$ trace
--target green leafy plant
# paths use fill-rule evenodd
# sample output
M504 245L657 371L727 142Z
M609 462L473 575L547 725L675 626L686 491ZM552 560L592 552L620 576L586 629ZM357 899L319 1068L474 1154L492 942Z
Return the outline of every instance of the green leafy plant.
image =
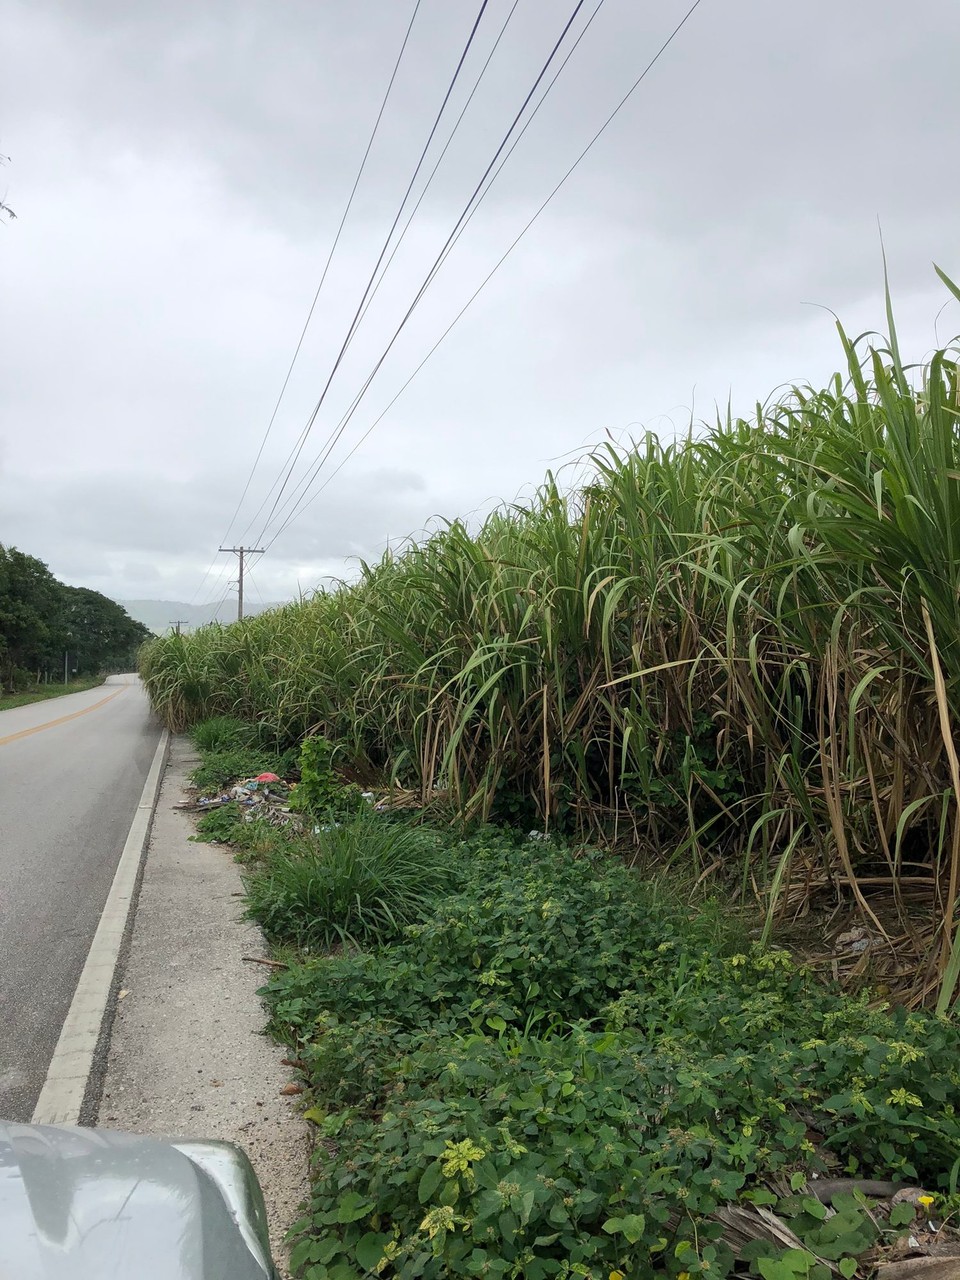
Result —
M377 1273L385 1277L729 1275L735 1267L772 1280L855 1274L858 1255L906 1226L894 1213L887 1224L856 1198L824 1207L808 1192L808 1179L838 1165L853 1173L923 1182L948 1192L960 1149L958 1031L932 1016L874 1007L825 987L781 951L743 945L739 929L723 930L723 916L672 899L606 857L483 833L448 848L457 885L423 919L386 945L295 964L264 988L275 1034L296 1045L311 1091L310 1116L328 1145L291 1258L313 1280ZM725 1238L720 1209L735 1200L774 1207L801 1243L792 1249L757 1241L736 1252ZM785 1181L795 1189L786 1199L768 1189Z
M318 735L306 738L300 748L299 760L300 780L291 798L292 808L310 813L315 817L329 820L356 814L363 803L359 787L344 782L333 766L337 748L326 739Z
M242 830L243 824L241 809L237 802L231 802L201 815L197 823L195 835L190 838L199 842L216 843L234 843Z

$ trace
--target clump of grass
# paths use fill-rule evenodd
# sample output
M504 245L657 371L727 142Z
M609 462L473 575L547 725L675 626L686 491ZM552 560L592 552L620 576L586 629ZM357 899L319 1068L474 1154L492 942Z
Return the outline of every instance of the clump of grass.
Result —
M449 878L449 866L438 838L428 831L383 822L377 815L362 812L342 826L331 826L312 838L293 840L279 838L245 876L248 916L259 923L270 942L292 944L304 950L320 951L342 943L362 944L394 936L403 926L422 917Z
M233 716L214 716L195 724L190 731L190 737L198 749L205 752L220 752L250 749L259 745L259 735L258 726Z

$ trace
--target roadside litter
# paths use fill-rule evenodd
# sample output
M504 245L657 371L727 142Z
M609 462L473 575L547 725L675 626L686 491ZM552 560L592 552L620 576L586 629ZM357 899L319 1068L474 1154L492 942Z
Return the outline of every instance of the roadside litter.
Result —
M298 783L287 783L273 772L266 772L239 781L214 795L202 795L172 807L185 812L204 813L230 805L240 805L243 821L264 820L275 826L292 826L298 830L310 830L308 817L291 804ZM359 797L374 811L406 810L422 807L422 802L416 793L395 788L387 792L359 791ZM338 822L312 824L313 835L318 835L339 828Z
M267 772L257 776L242 780L223 792L212 796L201 796L194 800L175 805L176 809L195 812L205 812L217 809L229 804L239 804L244 811L242 820L249 822L255 819L263 819L276 826L288 825L299 821L291 812L289 803L291 787L275 774Z

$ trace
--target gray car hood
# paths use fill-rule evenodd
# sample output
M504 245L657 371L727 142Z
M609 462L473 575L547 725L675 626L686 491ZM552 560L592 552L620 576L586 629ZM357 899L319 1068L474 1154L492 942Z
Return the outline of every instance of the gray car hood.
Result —
M258 1260L214 1178L183 1151L164 1141L108 1131L0 1123L0 1280L219 1280L262 1280L273 1271L268 1261ZM214 1151L221 1144L198 1144L198 1150Z

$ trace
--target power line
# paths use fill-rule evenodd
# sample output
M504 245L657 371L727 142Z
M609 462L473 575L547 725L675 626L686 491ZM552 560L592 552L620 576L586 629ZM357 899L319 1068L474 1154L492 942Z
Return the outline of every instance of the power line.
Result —
M228 566L222 565L220 570L210 589L209 594L211 599L215 597L224 579L228 572ZM217 561L216 557L204 576L189 603L191 605L195 603L205 582Z
M475 95L511 21L519 4L519 0L514 0L505 20L464 105L405 224L381 272L380 277L364 307L360 319L361 323L372 303L396 255L409 228L417 213Z
M606 119L477 288L385 408L353 446L320 489L294 509L267 544L268 550L296 517L307 509L354 454L400 397L445 339L568 180L639 87L703 1L695 0Z
M235 581L234 579L229 579L214 610L212 621L216 622L220 622L219 614Z
M454 243L479 202L478 196L529 104L586 0L578 0L531 89L527 94L493 157L466 204L457 221L386 348L377 362L341 423L330 434L321 450L320 457L296 487L306 493L339 440L363 396L451 250ZM277 506L276 502L258 537L259 542L262 538ZM604 0L600 0L593 17Z
M256 592L261 604L265 608L267 607L267 603L262 593L256 578L250 566L247 570L247 575Z
M245 497L266 444L301 348L341 236L388 102L422 0L417 0L405 33L403 41L375 122L323 270L321 277L270 419L246 484L225 536L228 536Z
M292 458L288 455L289 466L264 526L269 523L285 490L331 384L355 333L363 306L369 294L420 171L459 77L489 2L482 0L480 7L427 139L361 298L343 343L331 369L318 401L292 453ZM266 499L245 530L244 535L255 522L266 503Z
M359 404L385 360L411 313L420 300L419 294L411 310L401 323L392 340L381 356L337 426L328 437L323 447L308 471L298 484L292 499L285 504L285 509L294 509L291 517L283 522L284 529L295 515L296 509L319 474L357 409ZM448 241L428 276L426 284L432 281L475 214L540 109L601 8L604 0L598 0L596 7L512 144L504 156L467 217ZM263 539L264 528L258 541ZM342 463L334 473L340 472ZM369 431L361 438L366 440ZM318 492L327 487L325 483ZM422 367L422 361L415 373ZM401 391L409 384L410 378ZM381 415L375 421L380 422ZM348 456L355 452L355 447Z
M465 218L454 230L431 269L413 304L401 323L390 342L338 424L331 432L305 474L298 483L291 497L281 510L281 517L284 510L295 508L300 500L297 495L304 496L322 469L374 379L426 289L439 271L479 208L543 105L564 69L597 16L605 0L598 0L596 6L524 124ZM399 246L398 242L364 310L368 309ZM425 189L404 229L408 227L425 193ZM265 525L257 541L262 539L266 529ZM516 6L516 2L508 17L508 22Z
M239 500L221 541L226 541L241 509L261 459L315 310L348 217L389 100L422 0L416 0L409 22L372 130L324 266L321 276L275 404ZM217 561L213 560L195 594L199 593Z
M503 156L512 135L559 51L585 0L579 0L551 50L532 87L528 92L489 164L480 179L391 339L338 426L331 431L319 454L296 487L293 497L285 506L295 511L339 441L365 394L411 316L465 228L491 187L552 88L602 6L604 0L598 0L596 7L513 143ZM256 540L262 540L276 507L276 503ZM502 154L504 160L496 167ZM301 498L295 496L302 490Z

